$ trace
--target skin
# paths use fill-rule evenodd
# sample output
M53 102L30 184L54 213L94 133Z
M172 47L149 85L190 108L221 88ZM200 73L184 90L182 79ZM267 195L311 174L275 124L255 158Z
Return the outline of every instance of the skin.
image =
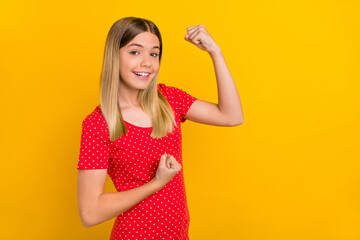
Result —
M79 170L78 177L78 202L80 217L84 226L89 227L111 219L126 211L139 203L162 188L181 170L181 166L173 156L165 154L161 156L159 166L157 170L156 175L151 181L139 187L122 192L104 193L104 189L107 173L107 169L88 170ZM196 100L192 105L185 116L188 120L209 125L224 126L236 126L243 123L243 115L242 108L238 92L221 50L209 33L203 24L187 28L187 33L185 36L185 40L193 44L202 50L208 52L213 62L216 77L218 93L218 104L200 100ZM120 49L119 55L120 59L120 68L121 80L119 89L120 93L119 103L124 120L138 126L145 127L151 126L151 121L141 108L137 98L139 90L147 87L159 70L159 60L158 56L159 50L155 47L159 45L159 41L155 35L149 32L145 32L138 35L124 47ZM150 72L151 74L148 80L140 80L133 75L133 71L141 71ZM135 43L142 46L129 46Z

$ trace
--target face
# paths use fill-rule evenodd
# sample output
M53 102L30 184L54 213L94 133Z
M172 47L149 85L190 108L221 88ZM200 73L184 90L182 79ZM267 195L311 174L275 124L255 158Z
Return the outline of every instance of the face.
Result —
M132 40L126 45L120 49L119 58L120 63L119 65L121 81L120 82L120 87L135 90L145 89L154 78L159 69L159 59L160 47L159 40L156 35L150 32L144 32L139 34Z

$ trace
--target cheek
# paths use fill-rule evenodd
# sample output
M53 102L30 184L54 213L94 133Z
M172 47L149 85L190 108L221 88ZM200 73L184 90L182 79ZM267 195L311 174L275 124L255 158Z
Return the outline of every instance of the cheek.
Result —
M120 58L119 60L120 64L119 62L119 67L120 71L128 71L134 68L134 65L135 67L137 63L133 60L135 59L127 58Z
M125 73L129 70L122 64L120 64L119 69L120 76L123 80L124 78Z
M125 61L121 59L118 60L120 60L119 69L120 76L123 80L128 79L129 74L130 74L132 69L131 65L129 61Z
M160 65L158 58L157 60L154 60L152 65L154 70L158 70L159 69L159 65Z

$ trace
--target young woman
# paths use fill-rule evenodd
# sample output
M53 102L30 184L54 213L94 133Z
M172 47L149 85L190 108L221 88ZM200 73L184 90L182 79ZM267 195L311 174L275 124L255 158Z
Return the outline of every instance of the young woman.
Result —
M162 54L162 40L159 30L153 22L142 18L126 17L115 22L108 33L105 49L101 80L100 104L83 120L80 153L78 165L78 203L81 220L84 226L89 227L116 217L110 239L188 239L189 217L182 167L181 122L188 120L206 124L222 126L235 126L243 123L242 107L235 84L225 62L221 50L202 24L188 28L185 39L202 50L207 51L213 60L216 75L218 91L218 104L200 100L177 88L156 83ZM106 174L110 176L117 190L116 193L104 193Z

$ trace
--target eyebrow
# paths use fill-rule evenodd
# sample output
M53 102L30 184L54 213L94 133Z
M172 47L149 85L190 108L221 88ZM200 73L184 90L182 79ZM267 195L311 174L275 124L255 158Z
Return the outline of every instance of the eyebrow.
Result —
M143 48L145 48L141 45L136 43L133 43L131 44L127 47L133 46L137 46ZM161 49L157 46L154 46L152 49L156 48L159 49Z

